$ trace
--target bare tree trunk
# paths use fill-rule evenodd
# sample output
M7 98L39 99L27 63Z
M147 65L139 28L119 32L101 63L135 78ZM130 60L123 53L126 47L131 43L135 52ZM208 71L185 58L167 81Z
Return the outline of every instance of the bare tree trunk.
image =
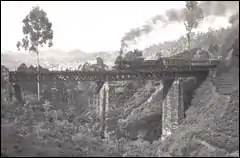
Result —
M104 86L103 89L104 87L103 92L103 101L102 105L103 103L102 108L102 118L101 133L100 135L102 140L103 139L105 138L105 130L106 116L106 92Z
M37 51L37 96L38 102L40 99L40 66L39 55L38 48Z
M189 37L188 42L188 49L190 52L191 46L190 43L191 45L190 39Z
M191 45L191 40L190 36L191 32L189 30L187 34L188 45L188 49L190 52L191 46L190 43Z
M121 47L119 54L122 58L123 56L123 51Z

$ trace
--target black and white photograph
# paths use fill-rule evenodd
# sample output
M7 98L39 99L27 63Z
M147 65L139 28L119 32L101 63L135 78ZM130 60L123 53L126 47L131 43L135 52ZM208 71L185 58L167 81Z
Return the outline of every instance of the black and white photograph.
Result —
M239 1L1 1L1 157L239 157Z

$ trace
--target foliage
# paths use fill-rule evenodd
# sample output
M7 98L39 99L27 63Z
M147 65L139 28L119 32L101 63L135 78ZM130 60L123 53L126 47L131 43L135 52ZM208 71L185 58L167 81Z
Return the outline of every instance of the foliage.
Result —
M208 47L208 51L214 54L216 54L218 51L219 50L219 46L215 44L210 44L209 49Z
M17 71L34 72L37 72L37 68L32 65L29 66L29 67L24 63L22 63L22 65L21 63L17 69ZM39 70L42 72L45 72L50 71L46 68L42 68L44 67L39 66Z
M46 146L52 150L44 154L50 156L53 151L57 157L63 155L67 156L69 153L75 156L96 156L100 155L105 156L109 156L112 154L116 153L115 149L111 149L111 153L109 153L110 146L105 143L100 139L94 136L94 132L99 132L95 129L97 128L95 122L92 112L83 113L82 115L75 113L75 108L69 108L59 109L47 102L42 105L38 105L26 104L22 107L16 108L15 105L10 105L2 107L1 115L2 117L2 128L7 130L8 126L7 124L11 124L14 128L14 132L13 134L14 138L19 137L18 139L14 139L9 145L7 141L2 145L2 149L5 148L4 155L14 155L12 156L20 155L27 156L24 153L28 155L27 151L15 149L10 148L10 146L18 146L18 148L23 148L22 140L30 142L30 144L25 144L24 148L30 149L34 146L39 148L33 156L37 156L39 152L43 152ZM7 137L5 134L2 138L5 140L11 139L11 137ZM61 152L58 151L57 148L61 149Z
M27 65L24 63L22 63L17 69L17 71L25 71L27 69Z
M185 7L186 7L184 12L185 16L185 20L184 24L187 32L188 46L189 50L190 48L191 32L193 28L197 28L200 22L203 20L204 16L202 9L199 7L198 6L198 2L196 1L186 1L186 3Z
M236 38L239 34L239 25L238 25L234 27L233 26L216 30L217 29L209 29L208 32L202 33L204 32L196 33L192 32L191 47L194 48L203 48L208 49L210 44L214 44L218 45L219 49L219 51L215 54L218 55L223 55L227 53L227 49L229 49L234 42ZM161 52L163 56L164 56L181 52L183 52L188 49L187 48L188 43L187 38L182 36L177 40L172 41L168 41L161 43L152 45L147 48L142 52L147 55L151 55L155 53L156 52ZM171 46L174 46L173 51L171 51ZM238 42L237 45L238 47Z
M230 24L234 24L235 21L236 23L237 19L239 22L239 12L231 16L230 17L228 21Z
M97 57L96 60L96 64L92 64L88 62L86 62L82 65L84 66L80 66L80 64L78 68L82 69L82 71L100 71L105 70L109 67L104 63L104 61L101 57Z
M142 56L143 55L142 51L140 51L136 49L134 51L130 51L125 54L124 59L127 60L136 60L137 58Z
M38 7L33 7L33 8L29 13L23 20L23 32L24 36L22 40L17 42L17 47L19 51L21 47L31 52L39 53L38 50L39 47L43 47L43 45L48 44L48 47L50 47L54 44L52 43L53 35L52 24L49 20L45 11L41 9L37 6Z
M123 57L119 55L120 56L117 56L115 60L115 64L117 64L124 59L123 58Z
M104 63L104 62L102 58L100 57L98 57L96 58L97 64L101 65L102 68Z
M7 109L2 108L2 122L7 123L15 119L14 125L17 127L18 134L21 133L21 137L26 138L32 134L37 136L37 141L38 145L46 146L46 144L52 144L52 146L60 148L62 151L66 151L67 147L71 149L71 153L75 153L75 150L82 151L81 155L95 156L112 154L117 151L123 156L156 156L156 151L160 145L159 141L152 144L142 140L134 141L123 136L122 138L116 137L118 131L112 134L109 141L99 139L100 127L99 121L96 117L96 114L94 110L86 110L80 114L73 113L76 111L76 107L72 109L68 107L65 109L59 109L55 106L48 103L41 106L27 105L18 108L9 106ZM209 44L209 38L211 35L211 43L219 45L225 42L223 39L229 35L231 27L226 29L216 30L211 30L207 33L203 33L193 34L192 42L194 46L201 46ZM125 111L126 117L135 111L134 115L138 116L142 111L132 110L137 104L141 104L145 101L143 96L150 97L145 95L145 91L143 91L142 95L128 95L130 96L134 96L125 100L129 100L129 108L127 107ZM182 37L177 41L167 42L157 45L164 48L169 48L174 42L176 53L183 49L182 44L186 42L186 38ZM132 52L128 52L125 57L133 60L142 55L142 52L135 50ZM94 68L93 64L85 63L83 69ZM97 58L97 65L102 66L104 62L101 58ZM130 122L134 122L131 117L128 121L121 124L126 124ZM103 151L102 154L93 152L93 151ZM120 117L124 117L122 113L119 113ZM123 128L119 130L126 133ZM141 92L135 88L134 94L136 91ZM115 124L120 127L121 123ZM236 47L240 45L235 42ZM125 96L128 91L124 91ZM215 48L211 45L211 49ZM163 50L161 54L165 54ZM134 89L133 87L128 89ZM202 105L197 107L203 107ZM116 114L114 116L116 119Z
M97 61L96 66L98 69L104 70L108 67L104 62L104 61L101 57L97 57L96 60Z

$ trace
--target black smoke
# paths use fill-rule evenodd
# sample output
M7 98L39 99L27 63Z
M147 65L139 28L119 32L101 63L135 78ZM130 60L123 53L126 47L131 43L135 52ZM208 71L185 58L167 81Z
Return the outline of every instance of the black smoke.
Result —
M228 22L231 24L233 24L237 21L239 21L239 12L236 13L229 17Z
M121 48L124 48L128 46L128 41L134 41L141 36L145 34L149 34L154 29L154 25L155 25L159 22L163 23L162 28L166 27L169 23L174 22L183 22L184 18L184 8L182 9L170 9L166 11L164 15L157 15L150 19L150 23L147 23L142 26L138 28L132 29L124 35L124 36L121 41ZM235 12L240 9L239 8L239 1L204 1L199 3L199 6L202 10L204 14L204 17L211 16L225 16L229 12Z
M156 16L151 19L150 18L150 23L146 23L140 27L131 29L129 32L127 32L121 40L121 49L124 48L126 48L128 46L127 42L130 41L134 41L138 38L144 34L148 34L153 30L153 26L157 24L158 21L162 22L162 28L166 27L167 26L169 21L165 16L161 15L158 15Z
M167 10L166 13L165 13L168 18L169 21L172 22L177 22L175 21L180 22L183 20L184 14L182 13L184 13L183 9L181 10L169 9L171 10Z
M239 1L204 1L199 4L199 7L203 10L204 16L227 16L225 15L229 12L232 12L233 10L233 12L239 9Z

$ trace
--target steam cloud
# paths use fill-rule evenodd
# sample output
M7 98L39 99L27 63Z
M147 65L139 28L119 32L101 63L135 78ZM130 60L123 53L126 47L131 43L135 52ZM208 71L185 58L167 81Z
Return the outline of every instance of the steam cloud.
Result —
M124 36L121 40L121 49L126 47L128 46L127 42L130 41L136 41L134 40L144 34L147 34L153 31L153 26L157 24L158 20L159 21L163 23L162 28L166 27L170 22L182 22L184 19L184 8L179 10L171 9L167 10L164 15L157 15L150 19L150 23L145 24L141 27L132 29L124 35ZM211 16L226 16L226 13L233 11L239 10L239 1L205 1L199 3L199 7L203 10L204 16L204 17ZM236 14L229 22L234 20L235 22L236 18L240 18L239 17L239 13L238 16Z
M238 21L239 23L239 12L236 13L229 17L228 22L231 24L233 24Z

